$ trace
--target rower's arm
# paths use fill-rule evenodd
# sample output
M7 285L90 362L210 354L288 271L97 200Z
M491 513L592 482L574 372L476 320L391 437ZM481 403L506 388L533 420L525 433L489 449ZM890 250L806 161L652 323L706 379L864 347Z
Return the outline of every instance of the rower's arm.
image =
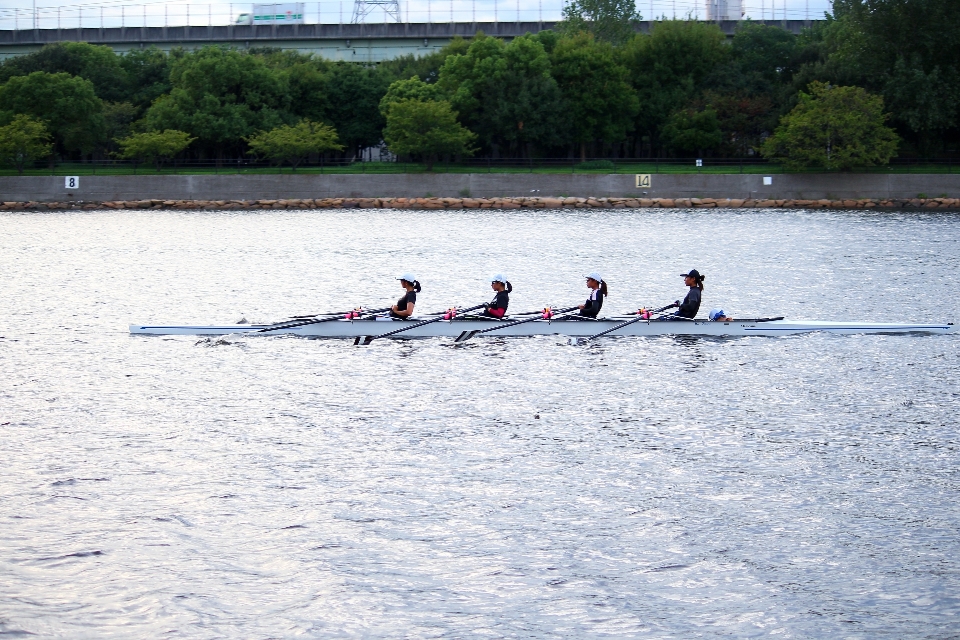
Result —
M596 317L599 313L600 307L599 295L597 299L588 298L585 304L578 307L582 310L582 316Z
M697 309L699 306L699 300L691 300L691 296L689 292L682 302L678 305L678 309L675 315L688 318L692 318L696 315Z
M392 308L393 313L398 316L406 318L409 317L414 313L415 303L408 302L406 309L402 311L398 310L397 305L394 305Z

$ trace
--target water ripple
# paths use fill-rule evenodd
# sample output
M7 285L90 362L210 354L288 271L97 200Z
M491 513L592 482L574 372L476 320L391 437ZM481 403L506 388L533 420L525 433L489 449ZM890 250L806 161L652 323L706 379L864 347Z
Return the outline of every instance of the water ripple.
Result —
M424 284L424 310L487 300L490 273L505 271L516 287L511 307L520 310L584 299L581 274L599 268L610 283L613 312L674 300L683 293L677 274L695 267L708 274L704 305L733 313L828 319L959 321L960 232L954 214L802 211L435 211L0 213L5 310L0 326L0 426L5 456L0 472L0 636L91 637L675 637L729 636L950 638L960 614L960 438L958 432L960 353L956 336L801 336L735 339L686 338L608 339L578 348L556 337L478 339L454 348L447 340L381 341L359 350L351 342L280 337L130 337L129 322L257 322L398 298L395 274L413 269Z

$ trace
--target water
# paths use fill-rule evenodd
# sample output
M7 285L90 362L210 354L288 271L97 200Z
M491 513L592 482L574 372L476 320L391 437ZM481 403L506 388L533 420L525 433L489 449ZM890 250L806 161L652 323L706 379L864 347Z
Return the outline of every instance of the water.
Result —
M707 274L704 306L737 315L784 315L795 319L959 321L960 230L955 215L857 212L628 210L475 212L357 211L8 213L0 215L0 269L4 307L0 322L0 436L0 636L57 637L609 637L956 638L960 611L960 524L957 421L960 363L957 336L803 336L731 339L628 338L574 348L559 338L478 339L456 348L448 340L380 341L361 349L348 341L250 337L207 342L191 337L131 337L128 323L263 321L398 299L397 274L412 269L422 281L421 311L488 300L490 275L504 271L514 283L513 311L585 299L582 275L597 268L610 283L609 311L664 304L684 295L680 274L694 267Z

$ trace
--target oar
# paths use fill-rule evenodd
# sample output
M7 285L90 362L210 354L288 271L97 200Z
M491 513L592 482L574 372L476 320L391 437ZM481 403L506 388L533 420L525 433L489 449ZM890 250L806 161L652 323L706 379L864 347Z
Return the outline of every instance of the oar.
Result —
M465 342L476 335L507 328L542 319L548 320L554 317L553 313L561 314L580 309L577 307L572 307L554 312L547 308L540 312L540 316L512 322L481 330L464 330L454 341L454 343L460 343Z
M350 313L357 311L357 309L353 309L346 311L323 313L303 315L291 316L289 320L284 322L300 320L323 317L334 316L343 316Z
M528 312L524 312L513 314L512 312L509 317L523 317L533 315L540 315L544 313L544 309L539 309L539 310ZM553 308L551 307L545 307L548 308Z
M645 314L639 314L637 318L626 321L615 326L609 329L589 337L579 339L578 344L581 341L586 342L598 338L632 324L650 318ZM676 302L652 311L649 313L659 313L665 310L678 306Z
M374 340L394 335L429 324L443 320L450 320L458 313L464 313L476 310L486 306L482 304L466 309L459 310L453 309L441 316L434 319L424 321L405 327L375 336L356 336L354 345L368 345Z
M352 319L359 318L364 314L375 314L389 311L392 307L387 308L365 311L361 309L348 312L342 316L340 315L326 318L283 322L268 326L258 330L255 332L267 332L280 330L343 319Z

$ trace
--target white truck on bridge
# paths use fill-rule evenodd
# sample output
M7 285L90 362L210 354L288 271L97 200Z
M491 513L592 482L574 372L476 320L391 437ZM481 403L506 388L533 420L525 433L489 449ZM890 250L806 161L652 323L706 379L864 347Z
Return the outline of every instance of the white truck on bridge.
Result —
M297 24L304 24L304 3L274 3L270 4L254 4L251 13L241 13L236 19L234 24L240 25Z

